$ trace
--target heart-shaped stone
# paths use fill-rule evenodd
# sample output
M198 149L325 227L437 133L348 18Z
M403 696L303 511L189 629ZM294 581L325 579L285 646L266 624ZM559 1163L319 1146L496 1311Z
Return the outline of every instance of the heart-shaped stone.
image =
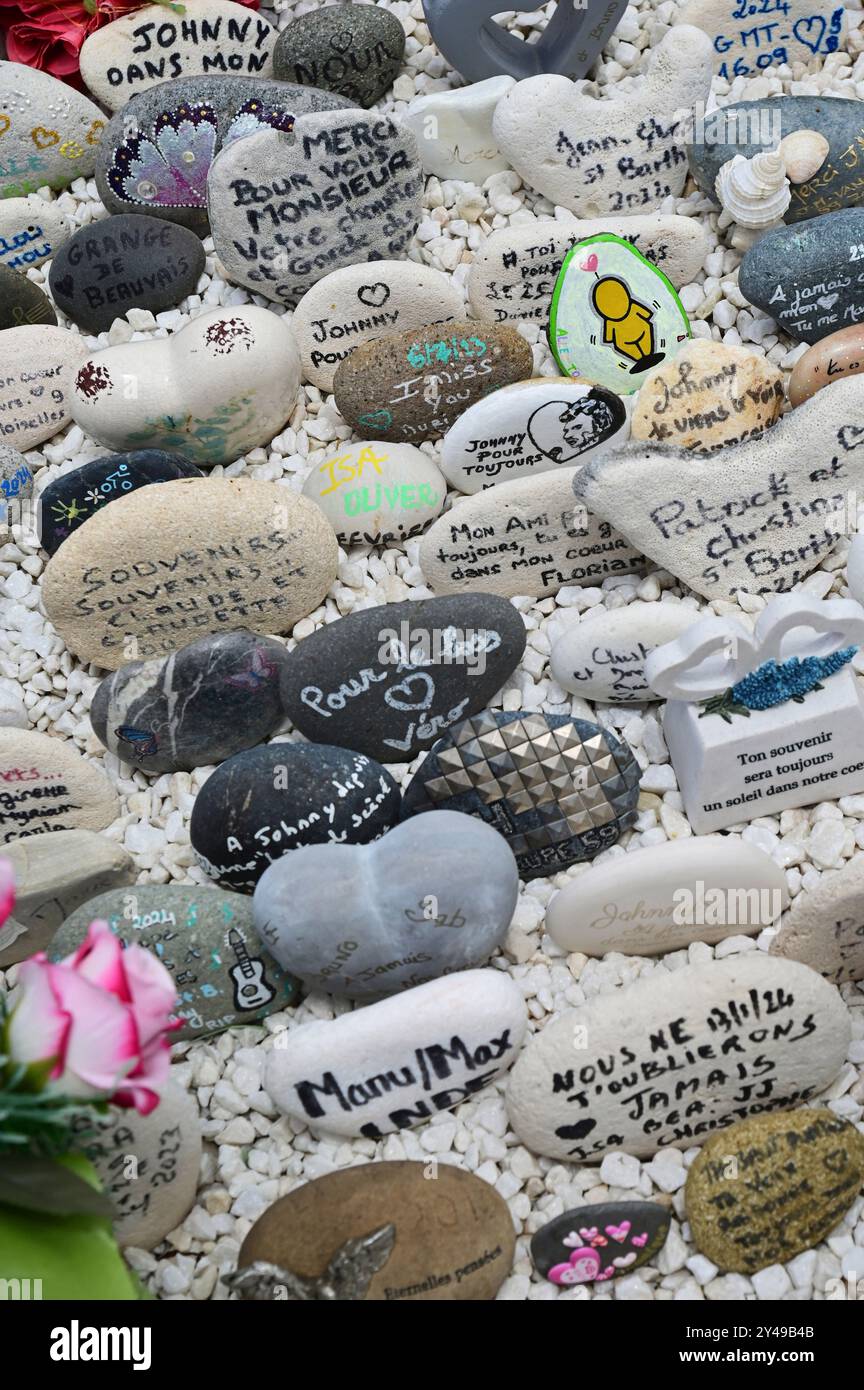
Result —
M299 357L292 332L283 318L255 306L234 306L202 314L169 338L109 347L89 357L78 371L72 396L73 417L89 436L112 449L123 451L144 447L174 450L191 461L210 464L235 462L243 453L277 435L293 410L300 379Z
M516 863L503 838L489 827L456 812L431 812L401 824L370 845L325 844L303 847L276 860L259 881L252 904L256 928L272 955L315 988L354 999L392 993L484 962L508 930L519 890Z
M435 44L457 71L472 83L504 73L517 78L563 72L576 77L584 77L614 32L626 7L626 0L585 0L579 5L560 3L537 43L529 44L493 21L493 16L502 12L497 0L422 0L426 21Z
M839 538L855 528L856 514L848 499L864 489L864 436L850 444L850 430L864 431L864 391L859 380L851 376L826 387L759 438L723 449L721 470L715 459L681 450L629 446L609 458L590 461L574 476L574 493L594 513L615 524L634 546L709 600L729 596L739 591L770 593L790 590L815 568Z
M659 207L665 198L681 194L687 171L683 112L704 104L711 86L712 46L706 35L692 26L675 24L655 50L639 87L616 98L599 100L585 92L587 84L548 74L519 81L496 106L492 129L498 146L528 185L582 217L639 213Z

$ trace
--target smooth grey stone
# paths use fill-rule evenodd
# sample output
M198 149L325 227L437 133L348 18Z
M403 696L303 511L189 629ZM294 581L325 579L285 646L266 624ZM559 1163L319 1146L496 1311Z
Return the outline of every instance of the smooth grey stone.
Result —
M687 146L691 171L701 190L717 203L714 183L721 167L737 154L749 158L761 151L775 150L781 140L799 130L816 130L829 141L829 153L824 163L809 180L791 187L791 200L783 220L792 223L860 204L864 198L864 156L859 143L864 125L860 101L832 97L785 96L763 100L740 102L724 106L704 117L693 132L694 140Z
M57 325L57 317L51 302L41 289L24 274L4 266L0 266L0 330L38 324Z
M33 474L29 464L21 453L9 445L0 442L0 526L8 522L18 522L22 517L22 503L32 497L34 482Z
M415 817L391 830L371 845L315 844L283 856L266 871L256 889L252 907L256 930L279 963L299 976L311 988L355 999L397 992L483 963L500 944L508 930L519 893L516 862L504 839L488 826L452 811Z
M135 96L113 116L103 134L96 169L96 181L101 199L110 213L143 212L205 232L207 225L206 190L208 172L217 152L234 140L269 126L291 131L295 117L304 113L349 108L353 103L332 93L264 78L219 76L193 76L162 83Z
M147 772L171 772L215 764L266 739L283 719L279 693L280 672L288 658L284 647L276 641L243 630L204 637L159 660L130 662L104 679L95 692L90 711L91 724L99 740L121 760Z
M864 320L864 282L860 273L864 263L864 208L849 208L805 221L794 227L780 226L766 233L746 252L739 271L739 288L752 304L760 308L794 339L812 343Z
M281 80L335 92L363 108L369 108L388 90L399 71L405 48L405 32L396 15L373 4L340 4L317 8L291 21L279 34L273 53L274 75Z
M257 1023L269 1014L297 1003L300 987L261 946L254 929L250 899L212 886L160 885L150 883L115 889L88 900L65 920L48 947L49 960L59 961L79 948L93 920L104 920L125 947L136 944L154 952L171 975L179 996L174 1015L184 1023L171 1037L172 1042L204 1037L230 1027Z
M587 0L583 7L576 8L571 0L561 0L537 43L527 44L493 21L492 16L502 12L498 0L422 0L426 21L435 45L461 75L472 82L503 74L519 79L546 73L556 73L578 78L585 76L614 32L627 6L627 0Z

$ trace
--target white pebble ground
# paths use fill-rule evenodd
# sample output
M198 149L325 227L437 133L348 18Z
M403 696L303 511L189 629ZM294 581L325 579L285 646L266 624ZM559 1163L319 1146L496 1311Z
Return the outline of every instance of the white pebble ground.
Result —
M460 1165L493 1185L508 1203L519 1235L514 1266L498 1297L510 1300L821 1300L830 1281L852 1274L864 1280L864 1197L857 1200L831 1236L816 1249L750 1277L720 1271L694 1248L683 1214L683 1182L697 1150L663 1150L648 1162L610 1153L599 1167L567 1166L530 1154L509 1132L500 1083L456 1110L384 1141L327 1142L279 1115L261 1087L262 1044L282 1030L344 1011L345 1004L314 994L292 1013L271 1015L262 1027L235 1028L205 1043L177 1045L173 1075L197 1097L206 1140L197 1203L185 1221L152 1253L130 1250L127 1257L156 1296L171 1299L225 1299L220 1273L233 1270L242 1240L257 1217L272 1203L305 1181L369 1159L415 1159ZM122 798L123 814L105 833L134 855L141 883L206 882L189 847L188 822L195 795L212 769L150 779L107 754L90 729L88 709L99 675L72 658L39 610L40 552L22 542L0 547L3 620L0 638L0 712L20 684L32 727L66 738L106 771ZM492 964L509 972L524 992L533 1029L596 994L613 992L640 976L767 946L767 940L733 937L712 949L700 943L656 961L613 954L599 961L562 953L543 932L544 906L567 874L524 887L503 953ZM606 1198L660 1198L675 1209L669 1240L655 1261L610 1284L564 1289L538 1280L527 1249L531 1233L569 1207ZM527 190L514 173L495 174L483 186L430 180L411 258L443 270L462 288L474 254L492 230L542 217L570 221L573 215ZM680 289L696 336L746 346L788 371L801 353L760 310L749 308L736 283L740 254L717 243L717 210L696 190L655 210L700 218L711 244L697 282ZM589 713L551 680L546 662L563 617L680 592L670 575L654 572L644 579L609 580L600 588L565 588L552 600L514 599L529 631L525 658L495 704L504 708ZM731 832L767 851L783 867L793 896L864 847L864 794L756 820ZM596 718L625 736L644 770L638 823L609 856L691 835L654 707L597 707ZM342 556L337 581L325 604L297 625L289 644L344 614L386 602L430 597L417 564L417 541L375 553L361 547ZM220 472L278 481L295 491L335 442L351 437L330 397L307 385L283 434ZM713 95L721 102L786 94L864 97L864 40L861 9L850 9L848 49L811 64L779 67L756 79L714 80ZM403 69L381 107L399 115L414 96L461 84L431 43L419 0L382 0L406 28L407 48ZM168 335L204 308L250 302L249 293L225 283L208 240L206 268L196 294L165 314L132 310L89 346ZM677 16L676 2L628 7L596 73L600 88L628 82L628 73ZM821 1101L852 1122L864 1120L864 992L853 984L842 989L853 1016L853 1035L846 1066ZM40 490L51 480L103 452L74 425L28 456ZM79 227L105 215L93 181L78 180L57 202ZM846 595L843 542L800 587L821 597ZM718 600L705 611L733 614L751 626L765 600L741 594L739 604ZM556 374L540 325L525 326L538 374ZM271 18L281 26L317 5L287 0ZM544 9L508 18L525 35L547 22ZM419 760L390 770L405 783ZM28 272L46 290L49 265Z

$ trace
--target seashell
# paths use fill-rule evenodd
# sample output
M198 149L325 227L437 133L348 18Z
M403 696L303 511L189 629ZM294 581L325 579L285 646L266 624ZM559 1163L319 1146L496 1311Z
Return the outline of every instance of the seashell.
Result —
M797 185L806 182L822 167L829 152L829 142L819 131L803 129L791 133L782 140L778 148L779 153L784 162L788 179L792 184Z
M738 154L721 167L715 182L715 190L725 212L741 227L762 230L779 222L789 205L791 198L790 184L786 177L784 162L777 151L756 153L751 159Z

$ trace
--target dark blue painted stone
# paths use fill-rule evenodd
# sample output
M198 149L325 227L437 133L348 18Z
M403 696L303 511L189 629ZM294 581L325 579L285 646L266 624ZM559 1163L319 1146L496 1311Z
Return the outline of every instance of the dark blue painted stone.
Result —
M564 1212L534 1234L531 1241L531 1256L537 1270L543 1278L562 1287L594 1282L601 1283L630 1273L656 1256L665 1244L671 1221L670 1212L657 1203L616 1201L599 1203Z
M864 321L864 208L849 208L789 227L784 225L766 233L746 253L739 271L739 288L752 304L766 311L791 338L810 343Z
M202 475L198 468L178 455L158 450L141 450L127 453L102 456L54 480L44 490L39 497L37 524L42 547L51 555L55 554L65 540L94 514L119 497L146 485Z
M268 866L288 851L301 846L335 842L365 844L379 837L399 819L400 799L396 782L378 762L340 748L282 742L239 753L219 766L197 795L190 822L190 842L205 871L228 887L250 893Z
M404 816L441 808L473 814L503 834L516 858L520 877L525 880L554 874L574 863L589 860L615 843L636 818L640 770L628 745L591 722L565 716L523 712L505 714L488 711L452 727L430 752L408 785L403 802Z
M725 106L705 117L698 141L687 147L691 170L700 188L716 202L715 181L721 166L738 154L750 158L761 150L775 150L781 139L799 130L818 130L829 142L829 154L821 167L807 182L791 186L791 202L783 220L789 224L864 203L864 108L861 101L807 96L785 96L758 101L740 102Z

